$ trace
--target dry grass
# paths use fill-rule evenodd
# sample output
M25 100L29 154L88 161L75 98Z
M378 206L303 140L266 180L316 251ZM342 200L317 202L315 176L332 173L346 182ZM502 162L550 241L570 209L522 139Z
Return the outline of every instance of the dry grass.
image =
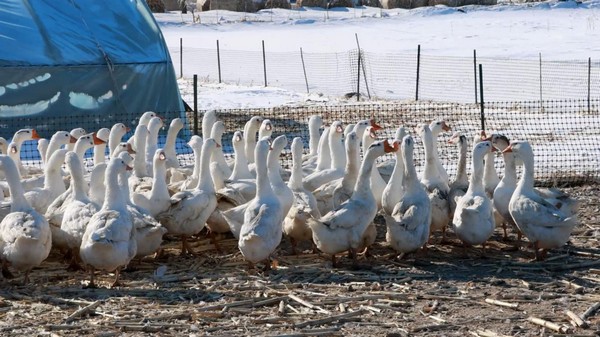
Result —
M122 273L123 286L115 289L82 289L88 277L82 272L67 272L61 256L55 253L31 274L33 284L22 286L20 278L12 280L0 279L0 336L40 335L75 336L86 334L99 336L148 335L240 336L245 335L290 336L340 336L344 335L409 336L443 335L448 336L560 336L568 333L584 336L597 336L600 329L600 311L583 319L585 328L571 325L567 310L580 316L600 301L600 192L600 185L574 187L567 190L582 200L581 223L576 229L568 246L551 252L546 262L531 262L532 251L512 249L515 241L503 242L498 231L483 258L479 248L463 249L455 238L450 245L432 245L426 254L421 252L399 260L384 241L385 226L379 224L379 237L370 257L360 259L361 269L352 270L350 260L343 256L341 268L332 269L328 257L306 252L291 257L289 244L284 240L277 254L277 269L267 273L249 269L237 249L235 240L225 237L220 244L224 252L219 254L208 240L201 236L193 244L200 256L180 257L177 241L167 241L164 256L158 260L148 259L131 271ZM100 285L106 286L111 282L112 274L98 277Z

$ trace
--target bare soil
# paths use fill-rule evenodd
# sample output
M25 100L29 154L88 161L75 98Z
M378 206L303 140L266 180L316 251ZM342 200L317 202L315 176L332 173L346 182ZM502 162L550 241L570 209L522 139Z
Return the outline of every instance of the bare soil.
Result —
M377 218L379 237L369 257L360 257L360 268L354 270L347 256L340 256L341 266L333 269L329 257L311 253L309 245L299 256L292 255L289 244L285 238L276 254L277 269L269 271L250 270L237 249L236 241L228 236L221 239L221 253L202 235L192 244L199 256L179 256L179 242L167 239L163 256L158 259L147 258L132 271L122 272L122 286L108 289L114 275L102 274L97 277L101 289L83 289L89 277L83 272L68 272L60 254L53 251L49 259L31 273L31 284L22 285L22 276L11 280L0 278L0 336L76 336L85 335L108 336L134 335L243 336L549 336L600 336L600 309L585 318L588 327L573 327L565 311L569 310L580 316L600 299L600 185L574 187L565 189L581 201L580 223L567 246L550 252L545 262L532 262L533 254L524 241L520 249L515 249L516 237L512 232L509 241L503 242L500 228L490 242L484 256L480 247L464 249L450 232L450 244L440 245L438 235L426 253L421 252L399 259L385 242L385 227L381 218ZM530 322L531 316L556 324L545 327Z

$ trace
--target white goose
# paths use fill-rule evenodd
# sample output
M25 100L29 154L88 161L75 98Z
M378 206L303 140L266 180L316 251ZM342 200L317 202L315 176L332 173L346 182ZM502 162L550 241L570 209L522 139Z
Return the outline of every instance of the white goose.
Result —
M290 239L292 245L293 253L296 254L296 246L298 241L308 241L312 240L312 231L306 223L307 217L312 217L318 219L322 217L317 206L317 202L314 195L304 188L302 181L302 157L303 145L301 137L295 137L291 145L293 164L292 173L287 186L292 190L294 197L294 201L283 222L283 231Z
M111 127L109 137L108 143L109 153L109 157L114 156L114 152L115 150L121 142L126 133L130 131L130 130L125 124L121 123L116 123Z
M487 153L484 159L484 164L483 181L484 187L489 198L492 199L494 191L500 181L500 179L496 170L494 161L495 159L495 155L492 151L491 153ZM481 131L481 141L488 140L485 131Z
M323 185L313 192L316 199L320 214L325 214L336 208L351 197L357 179L361 161L359 152L360 148L359 144L360 140L353 130L347 136L345 142L347 160L344 177L330 182Z
M279 159L282 152L288 142L285 135L281 135L274 139L271 145L271 149L268 155L268 160L267 158L269 180L272 187L280 201L284 217L289 212L294 200L294 195L292 191L285 182L284 182L280 173L281 169Z
M403 182L405 169L404 165L402 149L396 152L396 158L394 168L386 186L382 193L382 209L386 214L391 215L396 205L402 198L404 192L403 187L404 183ZM403 126L400 126L396 133L395 140L403 144L403 140L406 135L406 131Z
M257 192L255 198L250 201L245 211L243 224L239 230L239 236L238 245L240 250L244 257L251 265L268 259L281 241L282 235L282 222L285 214L279 198L275 194L269 179L273 175L268 173L267 162L267 156L271 156L268 150L269 146L267 139L260 139L255 147L255 160L257 172ZM270 268L270 262L266 262L266 269ZM238 230L232 227L232 231Z
M434 149L433 137L430 128L426 125L420 125L417 130L423 141L425 149L425 154L426 158L424 171L421 180L427 191L431 202L432 212L432 222L430 228L431 232L441 230L443 234L442 239L442 243L445 239L445 234L446 228L451 219L449 216L449 206L448 199L449 187L446 181L441 178L438 172L436 153Z
M433 138L433 150L435 153L436 163L437 169L442 180L447 184L449 184L449 178L447 173L441 162L439 155L438 149L437 142L439 134L443 132L451 131L451 129L444 120L437 120L430 123L429 125Z
M503 152L513 152L517 158L522 160L524 167L523 174L511 198L509 205L509 212L516 224L526 237L534 244L536 259L540 260L545 258L547 250L560 247L569 240L570 234L577 222L577 214L562 210L538 195L534 189L534 153L529 143L525 141L512 142Z
M16 132L13 136L11 143L15 143L17 151L17 155L11 158L15 161L15 164L19 170L21 177L28 177L32 174L39 173L39 169L31 167L24 167L21 162L21 150L22 144L26 141L39 140L41 138L35 129L21 129Z
M330 128L325 128L323 133L321 135L319 142L317 159L315 165L309 164L303 166L303 174L306 176L314 172L320 171L331 167L331 155L329 147L329 138Z
M216 141L212 139L206 139L203 144L201 156L201 165L198 183L195 189L176 193L170 199L171 205L168 210L158 215L157 220L167 228L168 232L172 234L181 236L182 242L182 254L188 253L193 253L187 242L187 237L195 234L201 231L204 227L207 219L216 207L217 203L213 181L210 176L210 159L217 145Z
M458 147L459 158L457 168L457 173L454 181L450 185L448 197L450 213L450 217L453 217L457 202L466 192L469 186L469 184L466 167L467 165L467 151L468 145L466 136L459 133L457 133L448 141L451 143L456 143Z
M431 219L431 205L428 195L420 181L418 180L413 158L414 148L414 141L411 136L405 136L402 141L401 149L402 157L396 160L402 160L405 173L402 182L403 193L399 201L394 207L390 215L384 214L387 227L386 240L393 249L401 253L410 253L424 246L427 242L429 236Z
M49 142L48 147L45 154L47 159L51 157L53 153L59 149L64 145L69 144L74 144L78 140L68 132L64 131L57 131L51 138Z
M43 188L36 188L25 193L25 198L32 207L41 214L45 214L48 207L58 196L66 191L66 188L62 176L62 171L61 167L64 161L67 150L62 149L54 152L50 158L47 164L44 168L44 184Z
M153 117L150 121L148 125L148 132L146 140L146 146L145 150L146 168L148 174L152 177L152 161L155 153L158 147L158 134L160 130L164 125L163 120L159 117ZM136 152L140 152L136 148Z
M210 137L214 123L218 121L217 115L215 110L209 110L203 115L202 122L202 137L205 139L211 138Z
M467 192L458 200L453 219L453 226L456 236L466 245L476 245L481 244L484 253L486 241L490 238L494 231L495 227L494 210L492 202L486 193L483 183L483 161L485 156L493 151L493 148L490 141L484 141L474 145L472 157L472 171Z
M42 168L46 163L46 154L49 143L48 139L43 138L39 138L37 144L37 149L39 154L41 158Z
M107 143L110 137L110 130L106 128L102 128L96 132L96 138L103 142L94 142L93 161L94 165L98 165L106 161L106 153Z
M258 116L253 116L245 125L243 134L245 139L245 151L248 162L250 164L254 163L254 149L256 145L256 139L257 133L261 125L263 118Z
M186 177L185 180L181 180L180 182L176 183L170 185L170 189L176 191L182 191L189 190L194 188L198 185L198 181L200 173L201 163L200 161L201 157L201 153L203 145L203 139L199 136L193 135L188 143L188 144L192 149L194 156L194 164L192 174Z
M151 191L133 193L131 199L133 204L147 211L151 216L155 217L159 214L166 211L171 206L170 197L166 181L166 165L167 157L165 151L162 149L157 149L153 157L153 177Z
M121 158L115 157L110 160L107 167L105 180L107 184L106 196L101 210L94 214L90 220L84 233L80 249L80 258L90 270L90 282L87 287L95 287L94 278L95 269L104 270L110 272L115 271L115 279L111 286L118 285L120 269L128 264L138 251L133 223L127 208L128 201L126 196L119 187L119 173L132 169Z
M89 200L84 187L86 184L83 174L83 165L78 156L73 151L66 154L65 160L72 179L71 186L73 193L73 200L66 205L60 229L61 235L66 244L66 248L72 251L72 255L71 268L77 268L79 257L79 251L86 228L92 217L95 213L99 211L99 205ZM67 150L58 150L62 152Z
M313 232L313 240L320 250L332 256L332 262L335 267L335 254L348 250L353 258L353 262L356 263L356 252L364 242L363 236L368 226L372 223L377 211L377 204L370 187L370 179L376 158L387 152L392 152L398 150L385 141L372 144L367 151L361 166L359 175L352 197L335 210L325 215L320 219L307 218L307 223Z
M48 257L51 247L52 238L48 223L44 217L33 209L28 203L24 197L24 192L19 180L18 169L13 160L4 155L0 155L0 170L3 170L7 179L9 184L12 201L10 208L10 212L0 223L0 252L3 263L3 275L8 273L8 264L17 269L25 271L24 280L24 284L29 281L28 275L31 269L39 265Z
M135 256L140 262L142 258L148 255L153 254L158 250L162 242L162 237L168 231L159 222L144 209L133 204L130 198L130 192L128 184L127 172L121 172L118 179L120 192L121 191L127 201L127 210L132 220L135 233L134 235L137 247ZM124 151L118 154L118 158L124 161L126 165L131 166L133 162L132 156L127 152Z
M176 155L176 142L178 133L182 130L184 126L184 121L180 118L174 118L171 122L167 134L165 144L163 148L165 152L167 158L166 165L167 168L179 168L180 166L179 162Z
M230 169L226 161L222 148L222 136L225 131L225 124L221 121L216 121L213 125L211 132L210 137L216 141L218 146L216 150L214 151L212 161L218 162L218 167L223 171L222 174L228 178L232 173L232 169Z
M89 176L89 199L93 202L98 205L102 205L104 201L106 186L104 182L107 162L94 166ZM122 152L126 152L132 155L136 153L133 149L131 143L125 142L120 142L117 146L112 152L111 157L116 157Z
M70 131L70 135L76 139L77 140L81 137L88 134L85 129L81 128L75 128ZM75 145L73 145L77 142L72 142L74 143L68 143L67 142L66 147L69 151L73 151Z
M139 124L136 128L130 144L132 143L136 154L134 158L133 167L133 172L129 178L129 185L132 191L135 191L139 185L151 183L151 179L149 177L146 161L146 142L148 135L148 131L146 125Z
M378 210L382 208L382 198L383 192L387 184L383 179L379 173L379 172L376 168L371 171L371 177L370 182L371 190L373 194L377 204ZM363 136L362 145L363 153L367 153L366 152L368 148L375 140L377 136L374 129L372 127L368 127Z
M329 149L331 154L330 157L332 158L331 167L321 170L319 170L307 176L304 180L304 187L308 190L312 192L327 182L341 178L344 176L344 171L346 164L346 157L344 154L344 146L342 138L343 134L343 129L340 121L334 121L330 127L329 138Z
M235 159L233 168L232 173L229 177L229 180L233 181L241 179L254 179L248 167L248 163L245 152L244 147L244 142L243 135L241 131L236 131L232 138L232 143L234 150L234 157Z
M312 115L309 119L308 123L309 137L309 153L303 156L302 161L303 166L306 164L315 164L317 159L318 153L318 149L320 137L320 129L322 125L322 120L321 116L316 115Z

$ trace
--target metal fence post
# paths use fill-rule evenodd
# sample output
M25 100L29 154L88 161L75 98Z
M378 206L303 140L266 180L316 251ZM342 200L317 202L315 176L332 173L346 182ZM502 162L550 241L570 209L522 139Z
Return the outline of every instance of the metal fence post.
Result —
M309 87L306 70L305 64L303 56L303 51L301 47L300 49L300 53L302 64L304 76L306 87L307 93L310 93L309 88Z
M418 101L419 91L419 86L420 68L420 45L418 45L417 56L417 62L416 79L416 83L415 100Z
M484 101L483 80L483 75L482 64L479 64L479 75L480 95L480 109L481 129L483 131L485 131L485 122Z
M217 55L218 73L219 84L220 83L222 82L221 74L221 70L220 53L219 40L216 41Z
M478 84L477 77L477 64L476 51L474 48L473 52L473 56L474 74L474 78L475 100L475 104L479 103L478 102L478 99L477 94L478 96L477 88Z
M360 101L360 82L361 64L361 51L359 48L358 53L358 58L357 77L357 91L356 93L357 97L357 101Z
M364 79L368 97L371 99L370 91L368 83L366 76L366 70L364 61L361 60L362 66L363 77ZM359 51L361 50L359 41L357 33L355 33L356 43L357 41L357 47L359 50ZM360 56L362 60L362 52L360 55Z
M267 86L267 75L266 60L265 47L264 40L262 40L262 46L263 60L264 78L264 84L266 88Z
M193 84L194 108L194 112L193 117L194 115L194 135L198 135L198 95L197 97L198 89L197 81L198 75L194 73L193 78Z
M182 38L180 38L180 78L183 78L183 51Z

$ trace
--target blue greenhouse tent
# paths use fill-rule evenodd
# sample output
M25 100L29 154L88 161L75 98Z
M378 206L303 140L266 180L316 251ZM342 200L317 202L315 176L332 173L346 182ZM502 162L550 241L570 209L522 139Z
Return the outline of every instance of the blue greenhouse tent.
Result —
M144 0L1 0L0 5L0 131L2 136L9 136L17 129L27 126L34 127L40 132L81 127L94 131L101 127L108 127L115 122L125 122L131 126L142 112L151 110L165 116L184 117L184 110L170 56L161 32Z

